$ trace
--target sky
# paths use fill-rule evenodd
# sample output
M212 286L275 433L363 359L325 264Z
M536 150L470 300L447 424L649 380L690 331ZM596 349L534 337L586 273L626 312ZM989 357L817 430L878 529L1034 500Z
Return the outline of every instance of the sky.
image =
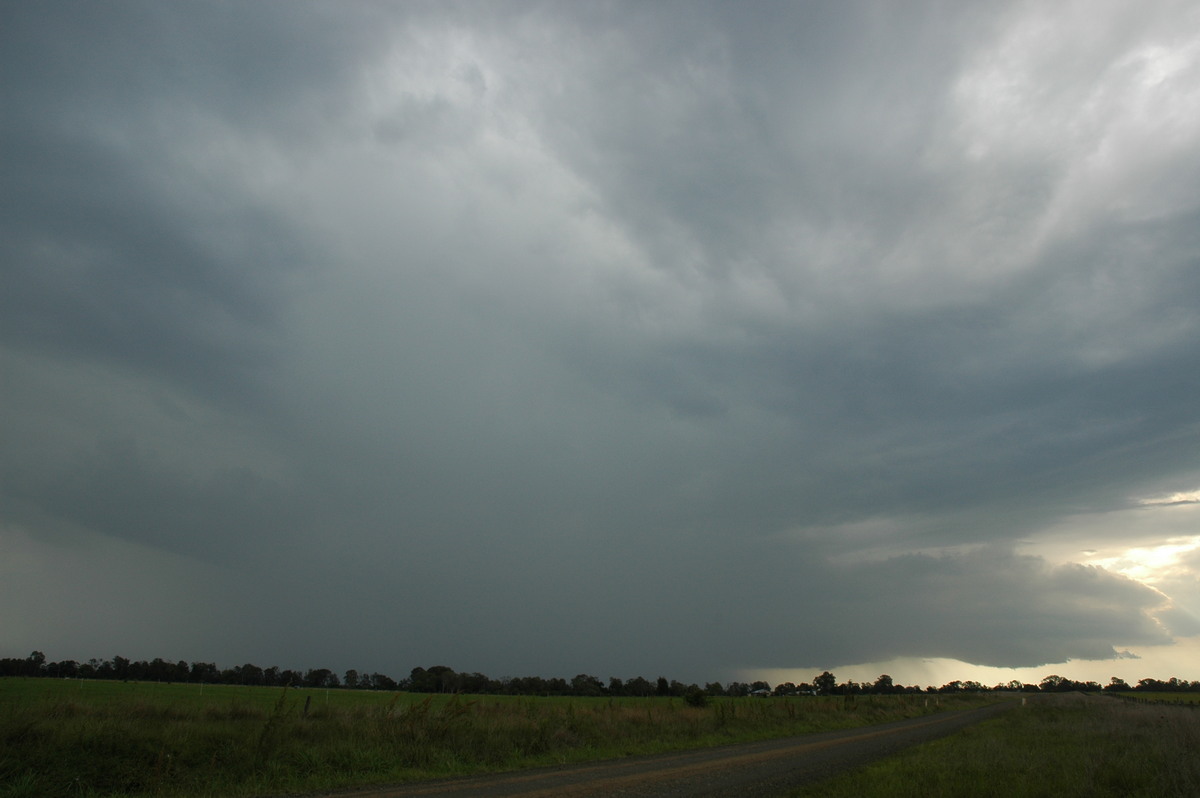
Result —
M506 676L808 680L822 671L869 681L886 668L898 683L1200 676L1200 9L1191 1L1089 2L111 3L3 3L0 29L0 656L163 659L405 674L419 665Z

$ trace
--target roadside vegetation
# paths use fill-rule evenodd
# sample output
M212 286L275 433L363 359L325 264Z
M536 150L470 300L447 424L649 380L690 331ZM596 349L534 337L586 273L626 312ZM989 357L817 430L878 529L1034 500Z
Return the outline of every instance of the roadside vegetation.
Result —
M1180 695L1158 693L1159 701L1124 701L1104 696L1080 694L1030 698L1025 705L943 739L918 746L854 772L793 794L815 798L986 796L1021 798L1025 796L1130 797L1162 798L1200 796L1200 707L1174 706Z
M305 689L26 678L0 678L0 798L47 796L251 796L309 792L583 761L755 740L879 723L993 702L996 695L797 696L764 699L717 697L700 702L679 698L480 696L326 689Z
M1184 692L1136 692L1129 691L1112 694L1124 700L1145 703L1189 705L1200 705L1200 693Z
M937 687L904 686L885 673L871 683L841 682L825 671L808 683L685 684L665 678L529 677L497 679L440 666L414 668L405 678L348 670L341 676L327 669L290 670L249 664L223 669L206 662L106 660L50 662L37 650L28 657L0 659L0 798L43 796L157 796L161 798L281 795L579 762L789 736L875 724L1023 697L1031 708L986 727L993 738L973 730L940 744L988 749L991 760L954 750L921 760L895 759L867 783L847 788L854 795L1057 794L1126 794L1021 787L1030 763L1054 771L1055 755L1075 769L1094 763L1084 783L1105 790L1131 761L1167 762L1177 749L1142 750L1154 741L1146 727L1133 722L1124 730L1127 749L1096 741L1125 739L1091 727L1117 713L1189 712L1168 704L1200 699L1200 681L1141 679L1134 687L1114 677L1107 686L1050 675L1037 684L953 682ZM1079 691L1127 699L1106 701L1105 708L1043 706L1040 699ZM1195 764L1171 772L1190 785Z

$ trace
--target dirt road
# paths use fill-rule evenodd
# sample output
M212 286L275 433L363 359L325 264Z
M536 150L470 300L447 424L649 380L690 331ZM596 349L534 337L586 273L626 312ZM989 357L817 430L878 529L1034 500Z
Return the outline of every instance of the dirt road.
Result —
M437 796L441 798L571 798L613 796L626 798L733 797L775 796L898 751L904 747L931 740L1020 705L1019 699L968 711L949 712L882 725L778 740L718 747L665 755L633 757L568 767L539 769L483 777L434 781L384 788L336 793L336 798L411 798L415 796Z

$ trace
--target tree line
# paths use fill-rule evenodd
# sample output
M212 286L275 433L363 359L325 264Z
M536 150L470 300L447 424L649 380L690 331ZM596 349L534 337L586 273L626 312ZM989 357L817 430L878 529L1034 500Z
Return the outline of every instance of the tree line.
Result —
M703 696L768 696L1007 692L1200 692L1200 681L1144 678L1132 686L1115 676L1105 686L1093 681L1080 682L1052 674L1035 685L1014 680L989 687L976 681L952 681L939 687L903 686L884 673L873 682L840 681L827 670L806 683L784 682L773 686L766 681L688 684L660 676L652 681L639 676L624 680L613 676L606 681L584 673L569 679L534 676L494 679L477 672L457 672L443 665L413 668L408 676L398 680L381 673L349 670L340 675L327 668L296 670L248 664L222 669L210 662L169 661L159 658L135 661L119 656L104 660L48 662L43 652L34 651L26 658L0 658L0 677L6 676L171 682L339 689L361 689L431 693L644 697L682 697L694 702Z

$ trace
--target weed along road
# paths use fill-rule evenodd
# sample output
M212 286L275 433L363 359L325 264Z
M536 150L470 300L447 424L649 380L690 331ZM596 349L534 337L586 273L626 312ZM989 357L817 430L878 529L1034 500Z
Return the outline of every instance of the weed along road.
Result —
M1021 705L1019 700L1009 700L976 709L948 712L876 726L661 755L626 758L558 768L546 768L490 776L424 782L392 787L333 793L329 798L411 798L415 796L437 796L441 798L496 798L514 796L525 798L573 798L605 796L675 798L698 796L721 797L776 796L896 752L908 746L932 740Z

